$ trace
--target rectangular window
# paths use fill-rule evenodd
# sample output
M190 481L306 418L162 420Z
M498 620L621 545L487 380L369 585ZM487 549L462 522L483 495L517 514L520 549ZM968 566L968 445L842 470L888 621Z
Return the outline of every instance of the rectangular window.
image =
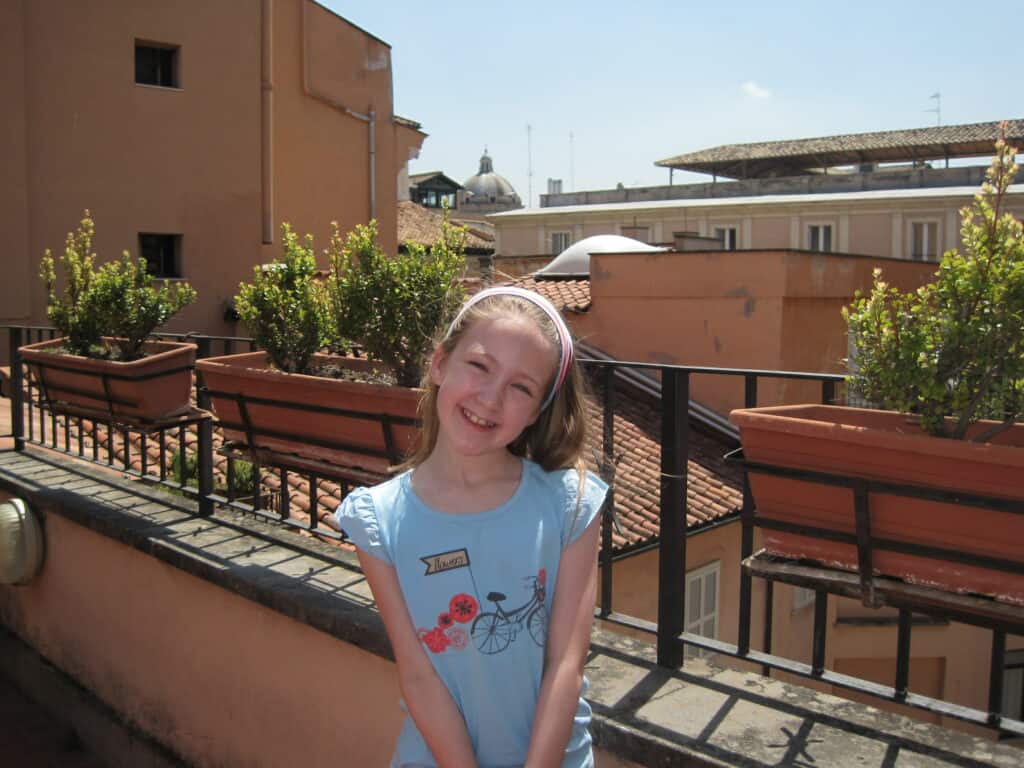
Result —
M553 232L551 235L551 251L553 255L557 255L570 246L571 236L570 232Z
M182 278L181 261L181 235L173 234L139 233L139 255L146 260L148 273L157 278Z
M737 247L737 227L716 227L714 230L714 237L722 242L722 246L723 250L735 250Z
M934 221L916 221L911 223L911 255L914 260L923 261L938 261L938 223Z
M650 241L649 227L645 226L625 226L621 227L621 236L634 239L644 243L649 243Z
M720 565L718 561L686 573L685 583L686 593L686 617L685 628L687 632L713 639L717 637L717 616L718 588ZM711 653L688 645L686 651L687 657L706 657Z
M812 251L828 252L832 252L832 225L828 224L815 224L808 226L808 249Z
M136 41L135 46L135 83L174 88L179 88L178 66L179 46Z
M1002 714L1007 717L1019 720L1024 719L1024 650L1006 651L1004 659Z

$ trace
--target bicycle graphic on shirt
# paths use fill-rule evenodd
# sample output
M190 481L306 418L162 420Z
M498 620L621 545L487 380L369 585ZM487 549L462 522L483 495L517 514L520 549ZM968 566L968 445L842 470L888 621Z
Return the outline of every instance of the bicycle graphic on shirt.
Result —
M507 597L501 592L489 592L486 599L494 604L495 610L479 614L473 622L470 633L474 643L480 652L491 655L505 650L525 625L535 644L544 648L548 618L548 613L545 603L545 572L543 568L536 577L532 576L524 578L533 594L528 602L511 611L505 610L501 604Z

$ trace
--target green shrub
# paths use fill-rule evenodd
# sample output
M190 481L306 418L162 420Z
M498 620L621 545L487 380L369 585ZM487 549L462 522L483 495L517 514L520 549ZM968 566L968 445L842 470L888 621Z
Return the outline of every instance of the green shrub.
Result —
M148 273L145 258L133 259L124 251L121 260L107 263L100 268L95 281L95 290L107 314L107 335L114 337L119 350L119 358L126 361L141 358L143 344L155 330L163 325L175 314L196 299L196 292L188 283L164 281L159 287L154 287L154 278Z
M322 291L315 279L316 267L312 235L307 235L301 240L285 222L282 226L283 257L268 265L256 266L252 283L241 283L235 301L235 308L258 346L267 351L274 366L282 371L308 373L312 356L320 347L320 332L322 308Z
M860 296L844 311L854 347L856 370L849 378L852 389L880 406L919 416L923 427L932 435L965 439L971 425L987 417L1000 423L971 437L977 441L985 441L1024 417L1024 240L1021 222L1002 210L1005 195L1016 174L1015 150L1000 139L985 181L973 204L961 210L961 236L965 254L952 249L943 256L933 282L905 295L882 280L878 270L870 296Z
M94 290L96 254L92 252L92 242L96 227L87 209L77 229L67 234L64 252L60 259L60 264L66 276L66 283L62 297L57 295L55 262L49 248L45 251L40 268L40 276L44 283L48 298L47 313L50 321L65 339L65 345L71 353L84 356L94 356L101 347L101 339L105 332L103 308Z
M378 243L376 221L356 227L343 241L336 222L332 222L332 235L329 256L324 337L331 346L343 346L350 340L360 343L371 358L381 361L394 370L398 385L413 387L420 385L425 361L438 331L452 316L463 300L464 291L458 279L464 268L465 229L451 225L445 211L441 238L428 249L409 243L407 252L393 257L385 256Z
M57 295L55 261L47 249L41 262L40 273L48 295L48 318L65 338L65 345L71 353L92 357L113 357L125 362L142 357L142 347L147 338L182 308L195 300L196 292L188 283L180 282L154 287L154 278L147 272L145 259L133 260L126 251L121 259L95 267L97 256L91 249L96 225L86 209L77 231L68 233L60 265L67 278L63 296ZM104 346L102 337L113 337L115 346L112 350Z
M198 457L196 453L186 453L183 462L181 452L176 449L171 453L170 468L170 474L173 482L184 486L198 488ZM257 483L255 467L251 462L243 459L234 459L233 480L235 496L251 496L255 494ZM223 483L217 483L221 478L215 477L215 493L227 494L227 479L223 477Z
M183 486L198 487L198 457L194 452L183 454L177 449L171 454L170 469L171 477L175 483Z

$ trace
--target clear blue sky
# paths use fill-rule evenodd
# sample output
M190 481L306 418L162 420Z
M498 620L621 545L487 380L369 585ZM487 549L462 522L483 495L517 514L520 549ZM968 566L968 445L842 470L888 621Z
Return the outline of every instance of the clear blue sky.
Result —
M1007 9L980 3L904 0L845 2L691 2L680 0L622 2L442 0L436 3L401 0L321 0L328 7L391 45L396 112L421 123L428 136L411 172L441 170L460 183L475 172L484 146L493 157L495 170L508 178L526 202L528 183L527 125L532 126L533 198L545 190L547 177L562 178L565 191L668 183L668 170L654 167L656 160L725 143L771 140L935 125L933 93L940 92L943 125L1024 117L1019 91L1019 19ZM675 182L704 180L710 177L676 174Z

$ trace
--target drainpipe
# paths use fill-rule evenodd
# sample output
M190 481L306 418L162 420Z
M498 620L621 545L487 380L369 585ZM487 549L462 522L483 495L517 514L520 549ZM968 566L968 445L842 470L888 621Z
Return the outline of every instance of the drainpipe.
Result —
M273 61L272 57L273 27L273 0L262 0L261 7L261 174L262 240L263 244L272 244L274 231L273 216Z
M369 111L368 127L369 133L368 145L369 147L369 201L370 219L376 219L376 142L375 138L376 128L376 117L374 109L371 104Z
M308 71L309 67L309 57L306 32L308 25L307 21L309 0L302 0L301 28L302 44L302 78L304 94L320 101L357 120L367 123L368 127L369 202L369 218L376 218L376 142L375 138L376 128L376 117L373 105L369 107L368 114L356 111L327 94L314 90L310 84Z

